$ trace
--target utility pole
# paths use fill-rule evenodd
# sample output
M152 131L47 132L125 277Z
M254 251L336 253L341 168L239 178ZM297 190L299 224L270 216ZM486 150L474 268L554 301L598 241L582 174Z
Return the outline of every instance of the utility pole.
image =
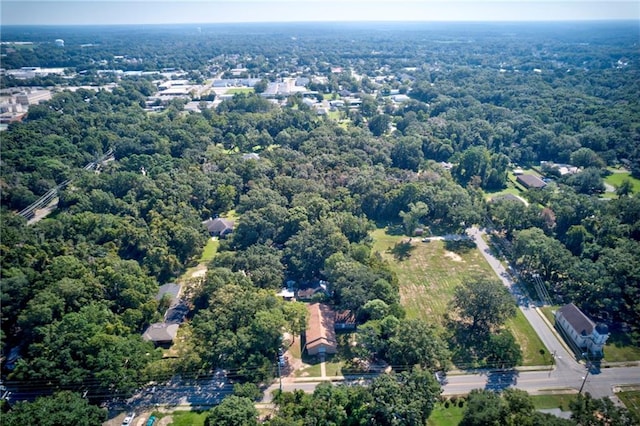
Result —
M587 371L583 379L583 381L579 390L579 394L583 393L582 392L588 377L590 372L590 369L591 365L589 360L587 358L586 368L587 366Z
M283 390L282 387L282 378L281 369L281 365L279 357L277 357L276 360L278 368L279 384L279 390L281 394Z

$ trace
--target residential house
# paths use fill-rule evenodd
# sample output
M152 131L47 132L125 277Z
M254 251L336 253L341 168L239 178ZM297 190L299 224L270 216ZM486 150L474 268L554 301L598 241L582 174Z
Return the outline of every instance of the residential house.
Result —
M287 287L283 287L276 295L281 297L285 300L287 301L291 301L295 300L295 292Z
M260 155L257 153L246 153L242 155L242 159L245 160L256 160L256 161L260 160Z
M153 342L157 346L161 346L166 347L171 345L177 334L179 324L175 324L163 322L164 323L157 323L151 324L143 334L142 337L144 340Z
M233 232L234 226L234 222L227 219L219 218L213 219L211 218L203 222L202 222L211 236L217 236L223 238L230 233Z
M316 295L328 295L327 285L326 281L320 281L313 286L309 288L299 289L296 294L297 299L301 301L309 301L313 300Z
M159 287L158 291L155 297L156 300L159 301L166 295L170 298L170 302L173 303L178 297L180 293L181 289L181 285L176 283L168 283Z
M609 336L609 331L607 325L600 323L596 324L571 302L559 309L555 314L556 324L563 332L573 345L582 351L587 350L591 356L602 357L603 353L603 348Z
M325 304L315 303L307 305L308 315L309 313L308 324L305 334L305 348L309 355L318 355L322 356L328 354L335 354L337 351L337 343L335 335L335 328L334 322L335 314L331 308Z
M542 188L546 186L546 183L541 179L536 176L527 174L517 175L516 180L526 188L528 189L537 188Z
M356 330L356 317L354 313L350 310L345 310L341 311L335 312L334 327L335 330Z

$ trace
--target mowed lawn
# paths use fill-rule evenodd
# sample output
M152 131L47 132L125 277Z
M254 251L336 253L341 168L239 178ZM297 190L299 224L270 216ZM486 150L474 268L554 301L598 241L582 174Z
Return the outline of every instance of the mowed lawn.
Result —
M520 309L517 309L515 317L508 320L506 325L510 330L521 348L523 357L522 366L533 366L548 365L553 364L552 357L541 340Z
M640 192L640 179L635 178L631 176L630 172L615 172L605 178L604 181L609 184L617 188L621 185L624 180L629 180L632 184L632 190L634 194Z
M640 391L625 391L616 393L616 395L624 404L628 410L634 413L636 417L640 418Z
M407 242L409 237L390 235L383 229L377 229L372 234L374 241L374 251L378 251L389 263L398 276L401 300L409 318L420 318L430 323L444 326L445 320L456 287L471 279L478 277L487 277L491 279L497 279L496 275L479 251L475 248L457 253L447 250L444 241L421 242L421 238L413 238L407 257L400 259L393 254L393 247L402 242ZM523 355L522 365L528 366L552 364L548 351L522 313L517 309L517 315L506 323L521 347Z
M387 234L384 229L378 229L371 234L375 241L374 246L374 251L379 251L384 259L387 259L399 278L401 302L410 318L421 318L431 323L443 325L455 288L471 278L484 276L495 278L493 271L477 249L472 249L465 252L456 253L446 250L444 241L432 241L428 243L421 242L421 238L413 238L408 256L402 260L398 260L391 251L394 246L403 241L408 241L407 236L397 236Z

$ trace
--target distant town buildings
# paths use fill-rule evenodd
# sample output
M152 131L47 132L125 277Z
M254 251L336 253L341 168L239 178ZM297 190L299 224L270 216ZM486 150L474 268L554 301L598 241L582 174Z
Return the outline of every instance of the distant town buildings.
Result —
M36 105L40 103L51 99L52 95L51 91L47 90L26 88L21 91L4 91L0 98L0 123L5 124L17 121L21 121L27 114L29 106Z
M43 77L51 75L64 75L65 68L52 68L30 67L23 67L19 69L15 69L3 70L3 75L10 76L16 79L29 79L37 77Z

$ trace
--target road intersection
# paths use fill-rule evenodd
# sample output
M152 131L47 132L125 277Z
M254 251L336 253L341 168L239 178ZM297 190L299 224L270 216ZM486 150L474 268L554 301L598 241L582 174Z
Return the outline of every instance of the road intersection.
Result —
M640 365L636 363L615 367L598 369L592 366L587 376L587 366L577 360L574 354L533 302L513 280L512 276L498 259L494 255L483 237L486 233L477 227L467 228L467 235L476 242L478 248L498 277L514 296L520 309L550 353L554 355L554 365L525 368L509 372L491 371L454 372L448 376L448 381L443 387L443 395L467 394L472 390L480 388L497 390L512 387L524 390L532 394L553 393L576 393L583 386L583 391L591 393L596 398L614 396L614 388L622 386L640 385ZM298 379L285 379L282 383L282 391L302 390L311 393L318 384L329 379L335 382L358 380L357 378L325 377ZM280 388L280 384L276 383L267 389L263 403L270 403L272 399L272 392Z

